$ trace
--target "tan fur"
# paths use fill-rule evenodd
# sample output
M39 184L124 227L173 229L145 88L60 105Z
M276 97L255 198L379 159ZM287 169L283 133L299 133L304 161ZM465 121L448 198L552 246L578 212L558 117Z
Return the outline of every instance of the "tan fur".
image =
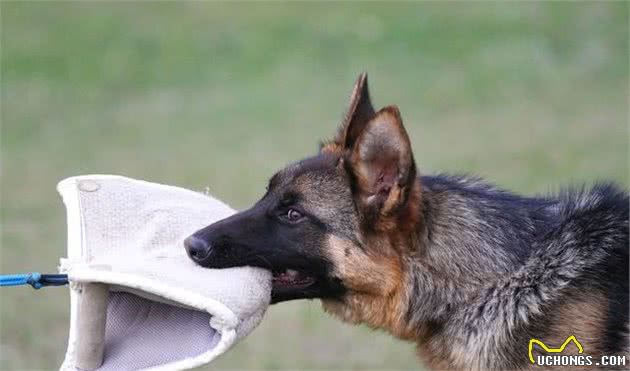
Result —
M359 205L367 206L379 191L375 189L380 170L372 149L375 139L385 137L389 140L388 144L396 156L398 174L389 191L369 234L362 234L362 247L356 246L353 242L329 235L326 254L333 262L335 269L334 276L340 278L348 289L343 302L324 300L323 305L325 310L349 322L366 324L374 328L384 329L401 339L414 340L419 330L409 328L405 316L408 300L408 287L402 260L414 244L411 237L419 221L421 200L421 186L416 177L410 142L402 123L399 110L393 105L374 113L367 89L367 75L363 74L358 77L352 92L348 110L336 137L322 146L321 152L340 156L339 167L343 172L346 165L352 168L356 183L355 189L361 190L355 196ZM398 181L411 180L403 183Z
M606 325L606 315L608 308L608 300L602 293L586 293L581 297L567 302L559 306L553 315L553 324L549 330L550 335L537 338L551 348L556 348L562 345L570 335L574 335L583 347L583 355L593 356L594 363L602 354L600 341ZM580 354L576 344L571 341L560 355L575 355ZM591 370L597 367L593 365L589 366L571 366L570 370ZM531 369L542 370L556 370L562 368L557 366L541 367L532 365ZM537 346L539 345L534 345L534 354L547 354Z
M343 151L343 148L338 144L334 142L326 142L328 143L323 143L323 145L320 151L320 153L325 154L330 154L341 155Z
M326 311L348 322L355 323L364 323L371 327L385 329L397 337L410 340L414 338L414 333L407 326L404 316L406 309L406 294L403 268L400 259L395 255L386 253L387 249L383 249L383 254L367 253L349 241L340 239L331 235L328 241L328 256L333 260L336 270L333 274L342 279L343 283L350 291L345 297L343 302L327 300L323 300L323 306Z
M582 297L577 298L558 307L553 315L553 324L549 331L551 335L540 339L549 347L556 347L562 344L569 336L574 335L581 344L584 350L584 354L595 356L601 356L601 345L599 342L603 337L603 332L606 327L606 322L608 307L608 300L602 293L585 293ZM578 354L576 344L570 343L562 354L567 355Z

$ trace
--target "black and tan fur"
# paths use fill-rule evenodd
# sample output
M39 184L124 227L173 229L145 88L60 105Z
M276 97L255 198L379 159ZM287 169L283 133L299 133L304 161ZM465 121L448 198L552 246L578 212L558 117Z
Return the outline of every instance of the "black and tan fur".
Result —
M273 302L304 298L321 298L325 310L343 320L385 330L399 338L416 342L419 357L433 369L521 369L530 367L526 349L530 338L540 339L550 346L558 346L570 335L576 335L589 355L628 354L628 193L611 184L599 184L589 189L569 190L552 197L522 197L499 189L479 179L447 175L419 176L399 110L394 105L375 111L369 97L366 74L362 74L355 85L347 114L334 140L323 144L320 154L291 165L274 175L263 198L249 209L194 233L186 242L190 257L202 266L218 268L248 265L266 268L274 272Z

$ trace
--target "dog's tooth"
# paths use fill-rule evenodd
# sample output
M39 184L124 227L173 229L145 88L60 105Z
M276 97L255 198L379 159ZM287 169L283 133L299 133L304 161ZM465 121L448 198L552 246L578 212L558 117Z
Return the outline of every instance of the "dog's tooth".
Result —
M289 276L291 278L296 278L300 275L299 274L297 271L290 269L288 269L286 272L287 276Z

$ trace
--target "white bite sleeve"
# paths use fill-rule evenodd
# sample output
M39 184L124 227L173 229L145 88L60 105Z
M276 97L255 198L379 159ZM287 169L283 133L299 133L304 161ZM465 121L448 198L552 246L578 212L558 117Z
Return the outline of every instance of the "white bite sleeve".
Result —
M269 304L271 287L271 274L265 270L247 267L218 270L199 267L187 257L183 244L184 238L201 228L233 214L234 210L212 197L185 189L110 175L88 175L64 179L57 187L67 208L68 240L68 257L61 261L60 272L68 274L71 291L71 317L67 352L61 370L179 370L193 368L211 361L234 345L236 341L250 333L260 322Z

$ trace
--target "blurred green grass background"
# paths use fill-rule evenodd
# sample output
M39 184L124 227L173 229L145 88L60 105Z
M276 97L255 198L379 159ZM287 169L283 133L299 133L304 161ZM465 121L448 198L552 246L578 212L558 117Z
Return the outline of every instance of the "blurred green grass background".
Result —
M65 213L54 186L63 177L87 173L114 173L201 190L208 185L212 193L237 208L246 207L262 195L267 178L287 162L315 153L319 140L333 135L357 73L368 70L374 105L398 104L413 142L416 160L423 173L439 171L468 172L484 176L504 187L528 194L556 191L561 185L611 179L628 186L628 2L533 3L243 3L1 2L1 110L1 272L55 271L59 257L65 253ZM318 302L298 302L272 307L258 330L213 365L217 368L417 369L413 347L379 332L340 323L324 314ZM57 369L65 351L68 321L68 292L58 287L36 292L20 288L0 290L0 369Z

